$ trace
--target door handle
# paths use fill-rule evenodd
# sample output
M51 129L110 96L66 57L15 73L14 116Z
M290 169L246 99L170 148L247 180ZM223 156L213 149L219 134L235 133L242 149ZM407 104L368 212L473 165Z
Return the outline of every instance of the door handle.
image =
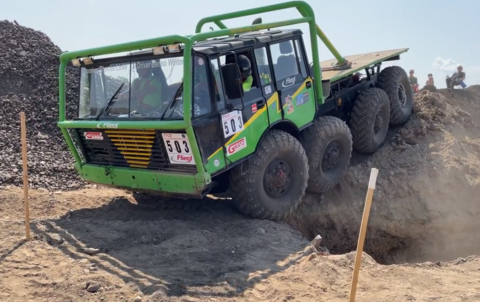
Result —
M307 81L306 84L306 88L311 88L311 85L312 87L311 81Z
M259 109L261 108L264 107L265 103L265 100L261 100L256 102L258 110Z

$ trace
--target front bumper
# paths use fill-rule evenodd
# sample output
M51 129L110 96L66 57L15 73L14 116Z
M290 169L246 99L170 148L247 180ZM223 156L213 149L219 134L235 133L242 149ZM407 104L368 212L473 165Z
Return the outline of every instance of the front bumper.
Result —
M201 198L206 185L206 176L198 174L187 174L176 172L155 171L142 169L96 165L88 164L81 165L76 162L75 168L83 179L88 182L113 187L128 189L135 191L149 191L157 193L161 195L176 197L180 197Z

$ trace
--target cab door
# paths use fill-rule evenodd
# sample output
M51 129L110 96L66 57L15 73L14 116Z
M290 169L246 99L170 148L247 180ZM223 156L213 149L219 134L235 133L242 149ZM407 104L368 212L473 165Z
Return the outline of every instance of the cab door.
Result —
M262 92L264 96L267 101L267 108L269 120L269 124L271 125L283 119L281 103L280 105L279 101L280 99L272 76L273 72L271 60L269 59L267 46L262 46L255 49L254 53L255 53L256 72L259 78L259 84L261 88Z
M236 55L244 55L248 57L252 66L252 74L253 80L252 85L249 91L245 90L242 103L242 98L229 100L235 107L243 110L235 110L231 111L226 108L225 103L217 103L221 122L223 128L224 150L226 164L229 165L253 153L256 149L258 141L269 125L267 102L266 98L262 90L256 68L254 53L252 48L246 48L234 51ZM229 54L218 57L221 64L232 63L231 59L227 58ZM226 79L222 78L223 82Z
M301 42L298 37L270 44L270 51L274 68L275 87L279 94L280 103L282 110L283 120L291 121L300 129L310 123L314 118L316 111L315 99L312 79L308 76L304 50Z

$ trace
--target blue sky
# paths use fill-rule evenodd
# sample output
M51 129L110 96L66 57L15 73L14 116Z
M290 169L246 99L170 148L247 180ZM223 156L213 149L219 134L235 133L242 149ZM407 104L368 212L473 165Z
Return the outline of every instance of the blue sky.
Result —
M348 55L407 47L411 48L400 60L393 63L408 70L413 68L421 86L426 80L426 76L430 71L434 75L436 87L445 88L445 76L452 73L458 64L462 64L466 73L466 84L480 84L480 64L477 53L480 45L476 30L480 29L480 2L467 1L454 5L452 1L440 0L424 0L420 1L408 0L397 1L389 0L343 0L341 5L332 5L333 1L317 1L308 1L314 9L318 24L343 56ZM0 20L15 20L21 24L44 32L59 46L64 50L75 50L150 38L172 34L189 34L194 33L196 23L200 19L207 16L265 5L279 3L273 0L245 0L234 2L216 0L192 1L174 1L146 0L127 1L121 0L17 0L3 1L0 13ZM262 16L264 23L299 17L295 9L266 14ZM232 20L224 22L230 27L249 25L256 16ZM322 43L319 60L329 59L333 57ZM303 25L299 26L307 34L308 28ZM208 30L208 24L203 30Z

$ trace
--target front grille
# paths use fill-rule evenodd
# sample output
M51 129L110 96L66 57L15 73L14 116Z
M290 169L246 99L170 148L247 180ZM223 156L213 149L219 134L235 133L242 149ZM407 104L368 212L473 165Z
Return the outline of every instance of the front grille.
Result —
M176 171L189 172L196 172L196 167L193 165L171 164L162 138L162 132L157 130L137 130L115 129L77 129L78 133L83 150L86 158L86 162L91 164L116 166L147 169L152 170Z

